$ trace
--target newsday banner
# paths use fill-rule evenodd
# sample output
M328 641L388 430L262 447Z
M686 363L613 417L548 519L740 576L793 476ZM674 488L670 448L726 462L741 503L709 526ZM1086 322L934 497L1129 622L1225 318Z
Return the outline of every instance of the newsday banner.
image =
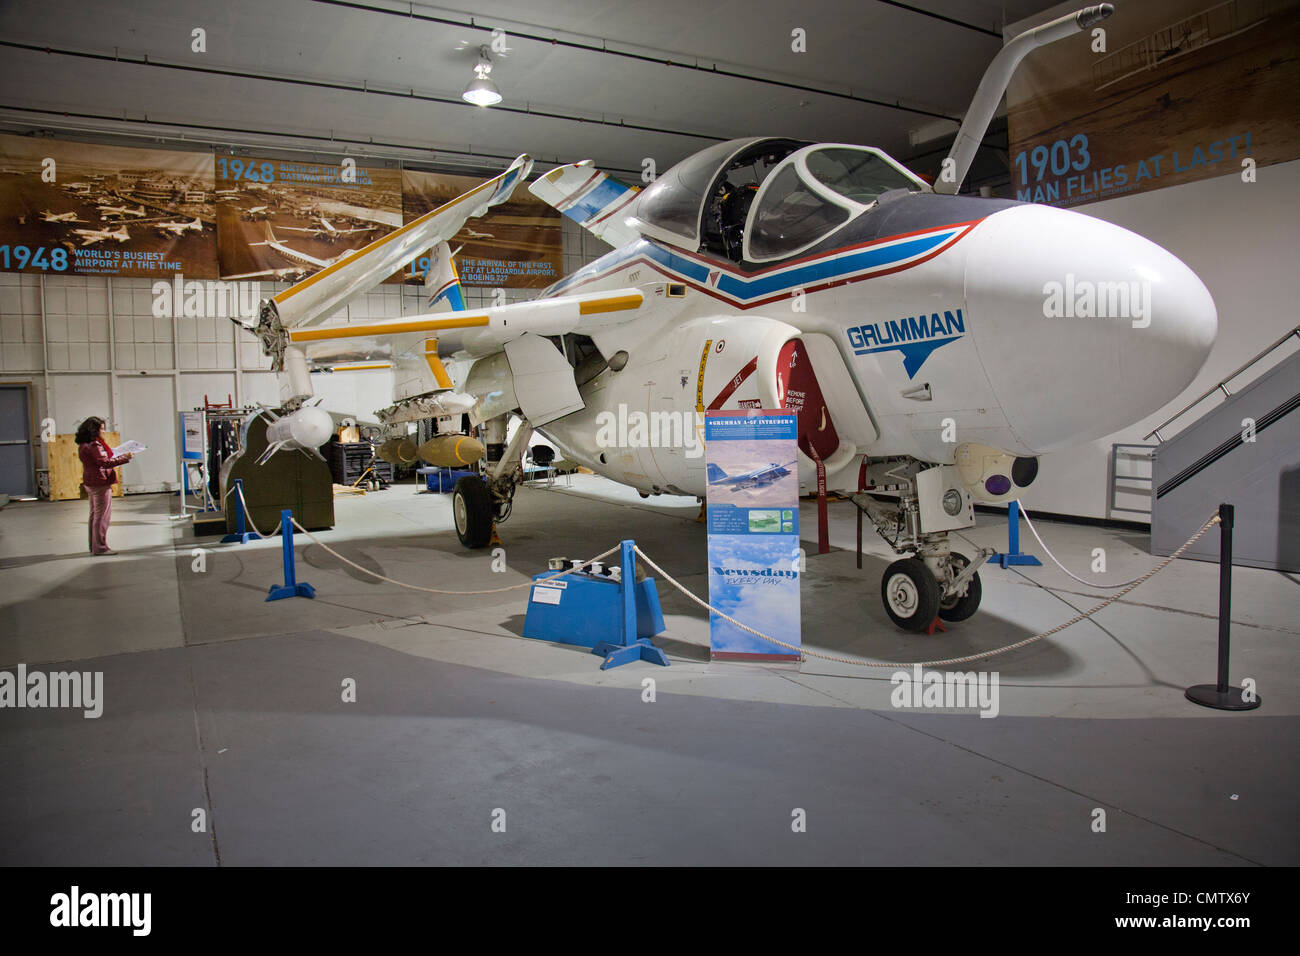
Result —
M212 154L106 146L0 134L0 271L71 275L94 275L165 278L181 271L192 278L211 279L217 276Z
M798 521L797 416L788 410L749 409L707 412L705 417L709 582L710 605L738 620L796 649L801 646L800 588L800 543ZM800 653L761 639L710 613L711 660L796 661Z
M402 225L401 173L396 169L366 168L347 158L335 164L219 155L213 159L220 270L223 279L262 279L294 282L310 275Z
M1300 35L1300 0L1115 0L1115 14L1084 33L1033 51L1016 71L1006 93L1012 184L1017 199L1064 207L1214 177L1234 175L1252 183L1256 168L1300 158L1300 65L1296 37ZM1007 38L1082 6L1070 1L1006 28Z
M533 196L522 183L509 200L495 207L485 216L468 221L460 233L448 240L462 285L495 288L545 288L563 276L561 213ZM403 211L406 222L410 222L481 184L485 178L404 170L402 175ZM413 272L412 281L422 280L426 264L417 260L407 272Z

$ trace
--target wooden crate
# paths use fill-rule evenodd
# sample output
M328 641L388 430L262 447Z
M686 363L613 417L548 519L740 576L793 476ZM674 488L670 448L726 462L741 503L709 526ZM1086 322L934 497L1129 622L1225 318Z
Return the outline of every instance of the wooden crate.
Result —
M85 497L82 487L83 470L74 434L60 434L47 446L51 500L73 500ZM121 443L120 433L104 431L101 436L112 448ZM113 487L113 496L118 497L123 496L120 469L116 471L118 480Z

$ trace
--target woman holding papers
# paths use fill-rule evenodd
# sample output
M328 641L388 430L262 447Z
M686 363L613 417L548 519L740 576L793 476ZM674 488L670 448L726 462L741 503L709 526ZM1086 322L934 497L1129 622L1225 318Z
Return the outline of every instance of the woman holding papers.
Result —
M111 449L101 436L104 420L97 417L90 417L80 424L75 436L83 469L83 483L90 502L89 533L89 545L92 555L111 555L117 553L109 549L106 538L111 516L112 486L115 480L114 469L132 459L133 453L128 453L114 457Z

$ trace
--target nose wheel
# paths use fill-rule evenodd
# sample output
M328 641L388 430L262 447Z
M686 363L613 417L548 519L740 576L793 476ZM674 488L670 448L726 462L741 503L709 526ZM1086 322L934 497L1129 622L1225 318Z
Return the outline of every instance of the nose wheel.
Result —
M975 572L967 583L965 593L955 593L941 598L938 615L943 621L958 622L970 618L979 607L982 595L982 587L978 572ZM970 563L969 559L957 552L952 552L950 557L953 576L958 576Z
M906 631L916 633L925 630L940 613L941 589L934 575L920 558L910 557L890 563L883 576L881 586L882 600L886 613L897 626Z

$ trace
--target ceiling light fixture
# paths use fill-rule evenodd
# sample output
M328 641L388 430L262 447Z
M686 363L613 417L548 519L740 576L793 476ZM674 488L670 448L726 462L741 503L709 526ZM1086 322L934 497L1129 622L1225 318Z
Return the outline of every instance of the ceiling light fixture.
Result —
M488 77L493 67L486 44L479 47L479 60L474 68L475 79L470 82L462 96L465 101L477 106L484 107L495 105L503 100L497 85Z

